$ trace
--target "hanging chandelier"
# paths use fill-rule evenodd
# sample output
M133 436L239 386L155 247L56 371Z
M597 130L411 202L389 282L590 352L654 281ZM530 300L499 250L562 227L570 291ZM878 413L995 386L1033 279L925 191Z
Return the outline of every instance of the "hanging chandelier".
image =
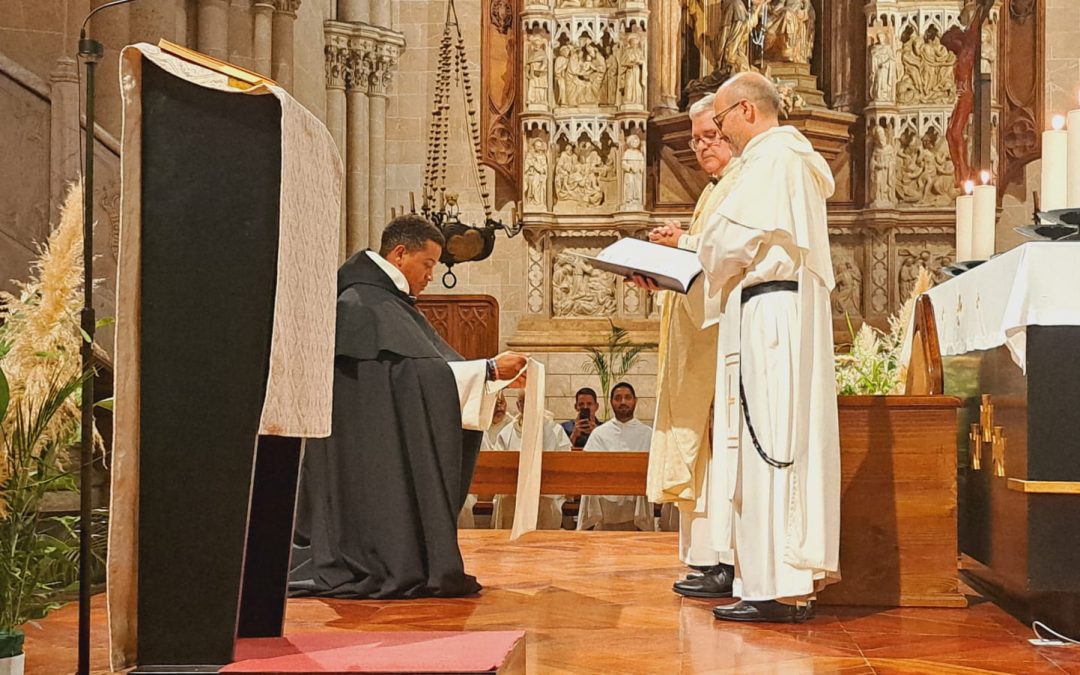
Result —
M431 121L428 133L428 148L422 197L421 213L442 231L446 241L440 261L449 268L441 279L446 289L456 286L457 278L452 269L455 264L480 261L489 257L493 251L496 231L503 230L512 238L523 229L515 205L509 225L494 218L487 178L480 166L481 148L477 105L470 77L464 39L460 29L454 0L448 0L446 19L441 41ZM452 91L455 81L460 89L470 132L472 149L470 160L473 178L483 209L484 217L482 225L472 225L462 221L459 194L448 191L446 183L451 127Z

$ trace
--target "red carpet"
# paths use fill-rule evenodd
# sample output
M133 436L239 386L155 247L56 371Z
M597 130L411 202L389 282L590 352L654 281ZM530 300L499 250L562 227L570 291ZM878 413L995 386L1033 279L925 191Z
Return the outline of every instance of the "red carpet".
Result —
M394 673L439 672L467 673L496 671L508 657L519 640L524 640L525 631L413 632L357 632L298 633L282 638L239 639L237 643L236 661L219 672L226 673Z

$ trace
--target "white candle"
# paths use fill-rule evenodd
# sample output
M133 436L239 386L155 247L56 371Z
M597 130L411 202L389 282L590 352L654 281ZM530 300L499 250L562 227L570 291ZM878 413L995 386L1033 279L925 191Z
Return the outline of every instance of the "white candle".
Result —
M996 214L996 186L990 183L990 173L984 170L981 174L983 184L975 186L973 191L972 242L971 251L972 259L979 260L989 259L994 254L995 244Z
M1041 210L1046 211L1065 208L1067 200L1067 168L1068 146L1067 132L1064 130L1065 118L1059 115L1053 118L1053 129L1043 132L1041 195L1040 206Z
M1067 189L1066 208L1080 208L1080 109L1074 109L1068 113L1067 122Z
M974 182L969 180L964 183L965 194L958 196L956 200L956 262L960 262L972 260L973 230L973 200Z

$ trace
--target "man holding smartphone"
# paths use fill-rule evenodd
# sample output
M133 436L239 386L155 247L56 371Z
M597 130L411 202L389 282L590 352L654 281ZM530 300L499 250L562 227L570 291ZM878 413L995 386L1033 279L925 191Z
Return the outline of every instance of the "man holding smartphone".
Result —
M573 448L579 449L584 447L588 440L590 435L599 423L595 415L598 408L598 400L595 390L587 387L578 390L575 396L575 408L577 415L575 419L563 422L561 426L569 437Z

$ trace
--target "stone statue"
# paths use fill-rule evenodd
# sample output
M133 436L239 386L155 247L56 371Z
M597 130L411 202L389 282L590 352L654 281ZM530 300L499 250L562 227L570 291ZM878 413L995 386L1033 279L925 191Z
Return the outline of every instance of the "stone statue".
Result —
M606 59L596 44L590 43L584 48L585 58L584 83L582 87L579 103L597 105L601 104L601 97L604 87L604 81L606 70Z
M541 210L547 207L548 150L547 143L538 137L532 141L530 151L526 154L523 171L524 181L524 200L525 206L539 207Z
M569 74L568 69L572 48L568 45L561 45L558 49L557 55L554 61L554 78L556 86L555 95L557 105L562 106L567 106L571 105L568 95L569 84L568 80Z
M548 106L548 90L549 84L547 58L547 41L541 35L531 35L529 39L529 49L525 67L527 93L526 94L527 105L544 107Z
M571 148L568 146L562 149L556 164L554 180L556 200L563 201L572 200L572 195L570 181L574 172L575 166L575 157Z
M626 148L623 153L622 163L623 181L623 200L622 209L630 211L643 210L645 158L640 148L641 142L637 135L629 135L626 141Z
M975 102L973 74L976 54L983 39L983 23L987 18L993 5L993 0L978 0L974 9L970 23L966 28L952 27L942 37L943 47L956 56L952 74L957 98L946 133L955 173L955 185L960 185L972 175L964 132L974 108Z
M529 36L529 53L525 60L525 79L526 85L525 103L531 106L537 106L544 107L548 106L548 42L541 36Z
M766 58L773 61L805 64L809 64L813 53L815 13L810 0L771 0L768 11L768 23L766 30L764 50Z
M749 58L749 41L752 28L758 21L763 8L768 6L769 0L718 0L687 0L685 4L693 26L695 43L704 61L715 70L724 70L730 74L751 70Z
M893 206L895 198L896 164L896 152L890 133L884 125L879 124L874 127L872 134L873 148L871 156L870 189L872 200L870 206L874 208L885 208Z
M607 57L605 63L605 68L602 81L599 102L602 105L616 105L618 97L618 76L620 65L616 54L613 50Z
M926 87L923 69L922 49L924 42L921 35L916 31L911 33L910 38L902 43L900 51L900 57L903 74L897 85L897 99L902 104L914 104L922 102Z
M645 62L645 55L639 35L631 34L626 39L627 44L621 51L619 60L620 84L620 104L626 106L643 106L645 102L645 92L643 78L643 69Z
M892 102L895 98L895 92L897 68L896 59L892 46L886 43L885 34L879 33L874 40L869 49L869 56L870 66L869 70L870 84L869 90L871 100L878 102Z
M835 278L835 285L832 297L832 309L835 314L861 315L862 272L851 260L844 260L842 264L833 263L836 271Z

